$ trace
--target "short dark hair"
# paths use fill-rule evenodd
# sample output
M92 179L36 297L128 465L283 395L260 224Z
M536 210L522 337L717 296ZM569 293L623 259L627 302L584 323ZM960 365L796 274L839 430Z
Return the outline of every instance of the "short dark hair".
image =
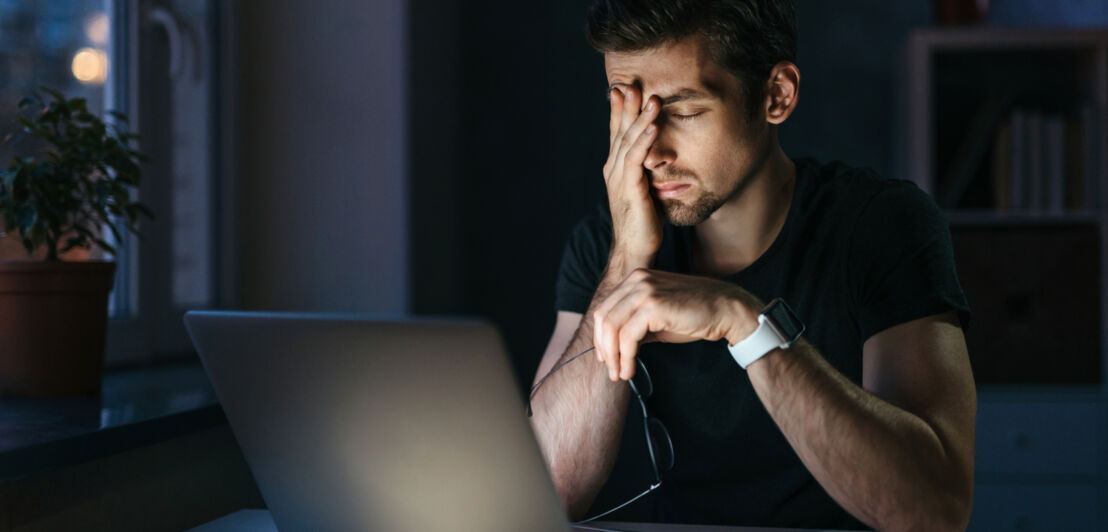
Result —
M696 34L706 37L713 57L717 63L739 78L749 118L754 117L765 96L764 85L773 67L781 61L796 62L797 31L794 0L594 0L588 11L586 33L589 44L600 52L632 52L652 48Z

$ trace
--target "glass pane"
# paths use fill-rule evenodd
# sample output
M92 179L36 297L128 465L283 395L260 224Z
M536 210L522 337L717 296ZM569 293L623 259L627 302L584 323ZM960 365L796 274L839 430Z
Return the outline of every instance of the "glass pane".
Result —
M168 4L177 23L179 50L170 50L177 55L176 70L170 72L171 100L169 122L171 129L171 176L173 261L172 266L172 301L175 308L202 307L211 305L213 297L212 267L213 263L212 166L213 110L211 83L214 61L209 30L214 11L211 1L177 0Z
M111 29L108 0L0 0L0 140L18 130L15 122L18 101L43 85L60 91L69 97L84 97L92 113L102 115L111 89ZM16 234L0 239L0 259L21 259L27 256ZM30 143L14 144L5 141L0 147L0 165L6 167L15 153L28 154L37 147ZM90 254L81 249L64 256L71 259L88 258ZM45 255L44 250L35 256Z

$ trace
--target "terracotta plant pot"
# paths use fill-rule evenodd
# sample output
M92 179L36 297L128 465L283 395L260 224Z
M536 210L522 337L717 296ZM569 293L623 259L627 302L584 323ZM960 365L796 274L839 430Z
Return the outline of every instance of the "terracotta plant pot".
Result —
M113 283L115 266L113 262L94 261L82 262L0 261L0 395L45 396L96 394L100 392L107 324L108 298Z

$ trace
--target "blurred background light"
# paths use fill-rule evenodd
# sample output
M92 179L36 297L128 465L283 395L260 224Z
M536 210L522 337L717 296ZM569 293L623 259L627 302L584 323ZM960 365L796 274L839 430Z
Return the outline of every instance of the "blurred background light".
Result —
M99 46L103 46L107 44L110 34L110 23L107 14L102 12L97 12L87 19L85 25L85 33L90 42Z
M107 55L103 50L87 47L80 49L75 55L72 62L72 71L75 78L82 83L88 85L101 85L107 80L108 64L108 59Z

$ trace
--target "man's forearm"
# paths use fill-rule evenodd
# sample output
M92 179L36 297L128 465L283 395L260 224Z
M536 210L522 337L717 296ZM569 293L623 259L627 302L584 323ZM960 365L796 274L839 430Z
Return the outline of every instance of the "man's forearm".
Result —
M881 399L851 382L827 363L811 343L801 340L787 351L775 351L748 368L752 384L764 405L802 461L829 494L847 510L872 527L892 530L965 528L972 490L957 473L959 464L953 464L941 438L924 420Z
M605 366L595 362L595 357L589 353L559 369L538 388L532 401L532 425L564 506L572 517L580 517L588 508L610 474L615 461L623 428L629 396L629 388L624 382L614 383L608 379ZM618 257L613 257L571 342L554 367L593 346L593 309L636 267L635 263Z

